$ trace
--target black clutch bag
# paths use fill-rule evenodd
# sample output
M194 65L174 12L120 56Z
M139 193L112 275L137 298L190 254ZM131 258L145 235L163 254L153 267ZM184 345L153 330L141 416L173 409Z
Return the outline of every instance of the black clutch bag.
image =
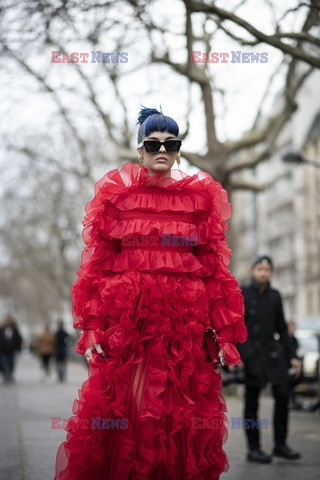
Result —
M203 345L204 349L207 354L206 361L212 363L215 369L219 366L224 366L224 359L222 355L218 355L221 348L218 335L214 329L210 328L206 328L204 332Z

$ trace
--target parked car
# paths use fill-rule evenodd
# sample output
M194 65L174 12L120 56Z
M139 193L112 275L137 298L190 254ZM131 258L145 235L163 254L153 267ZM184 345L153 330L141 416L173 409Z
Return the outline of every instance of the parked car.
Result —
M303 375L302 380L294 389L296 394L309 395L317 395L319 391L319 384L318 369L320 353L320 333L315 330L301 329L297 329L295 335L299 344L298 356L302 359Z
M304 330L310 330L315 331L320 334L320 317L299 317L299 318L297 322L297 328Z

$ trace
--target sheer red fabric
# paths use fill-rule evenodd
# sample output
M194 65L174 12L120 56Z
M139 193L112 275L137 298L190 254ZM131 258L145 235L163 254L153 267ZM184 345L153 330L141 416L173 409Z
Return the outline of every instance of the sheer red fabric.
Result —
M139 179L139 165L129 162L121 168L110 171L96 184L94 197L86 206L83 235L85 245L77 280L72 288L74 327L84 331L75 350L82 355L92 343L100 343L108 358L103 358L95 352L90 362L88 379L83 383L73 406L73 414L66 427L66 441L60 445L57 455L55 480L216 480L229 466L223 447L227 437L225 400L221 394L221 373L208 363L202 346L204 329L210 325L217 331L225 350L227 363L236 364L241 360L233 343L246 341L247 333L243 318L243 299L236 280L227 269L231 253L226 243L227 218L232 214L225 190L207 173L203 172L190 176L179 170L171 170L171 178L159 174L149 175L146 167L142 166Z

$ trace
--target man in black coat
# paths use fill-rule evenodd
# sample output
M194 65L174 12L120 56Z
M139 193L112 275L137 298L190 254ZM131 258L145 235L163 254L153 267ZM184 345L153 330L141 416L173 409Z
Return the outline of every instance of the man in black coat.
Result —
M250 427L245 429L248 447L247 460L262 463L270 463L272 458L260 449L260 434L258 416L258 404L260 392L267 384L271 383L273 396L275 400L273 421L274 435L274 444L273 455L293 460L302 457L299 453L292 450L286 443L288 424L289 385L288 362L296 369L296 374L300 374L301 366L299 361L292 350L283 311L281 296L279 292L271 287L270 282L273 266L271 258L267 256L259 256L254 260L251 270L251 284L241 287L245 305L245 321L248 331L248 338L245 343L237 345L245 370L245 383L246 387L244 416Z

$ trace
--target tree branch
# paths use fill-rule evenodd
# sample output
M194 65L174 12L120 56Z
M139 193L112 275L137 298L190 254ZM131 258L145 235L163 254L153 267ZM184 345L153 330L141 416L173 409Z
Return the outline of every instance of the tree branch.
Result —
M259 192L263 191L266 187L266 184L261 183L256 181L256 180L248 178L233 178L228 181L233 190L234 189L241 190L248 190L252 191Z
M181 150L181 156L187 160L190 164L202 170L207 170L208 168L208 161L206 157L195 153L183 150Z
M260 121L264 104L268 96L272 83L282 67L284 63L284 59L282 59L282 60L276 69L275 69L270 78L267 86L264 93L263 94L258 108L257 113L253 122L253 125L251 130L253 130L257 129Z
M228 174L236 172L247 168L251 168L255 166L270 156L271 151L270 145L264 147L261 151L253 153L252 155L248 152L246 152L246 156L242 155L233 162L229 161L226 167Z
M320 68L320 60L319 56L313 56L302 50L302 48L297 47L293 47L281 41L276 34L268 35L260 31L244 19L233 13L220 8L214 2L207 3L197 0L188 0L190 10L197 12L208 13L216 15L222 19L231 21L245 30L258 40L268 44L280 50L284 53L286 53L313 66L313 67ZM311 6L308 16L313 18L312 25L316 25L320 14Z
M86 169L88 177L92 177L91 173L91 169L90 162L86 154L86 145L84 141L79 136L76 128L73 124L68 115L68 112L62 104L56 92L47 82L44 77L35 71L21 58L12 50L4 43L2 43L4 49L6 54L11 57L30 74L40 83L45 91L50 94L58 107L61 115L65 122L67 126L78 143L79 147L79 153L82 159L82 162Z
M293 33L287 32L289 33L283 33L277 34L278 39L279 38L289 38L297 40L301 40L315 45L319 47L320 47L320 38L315 37L311 35L306 32L295 32L297 33L291 32Z

